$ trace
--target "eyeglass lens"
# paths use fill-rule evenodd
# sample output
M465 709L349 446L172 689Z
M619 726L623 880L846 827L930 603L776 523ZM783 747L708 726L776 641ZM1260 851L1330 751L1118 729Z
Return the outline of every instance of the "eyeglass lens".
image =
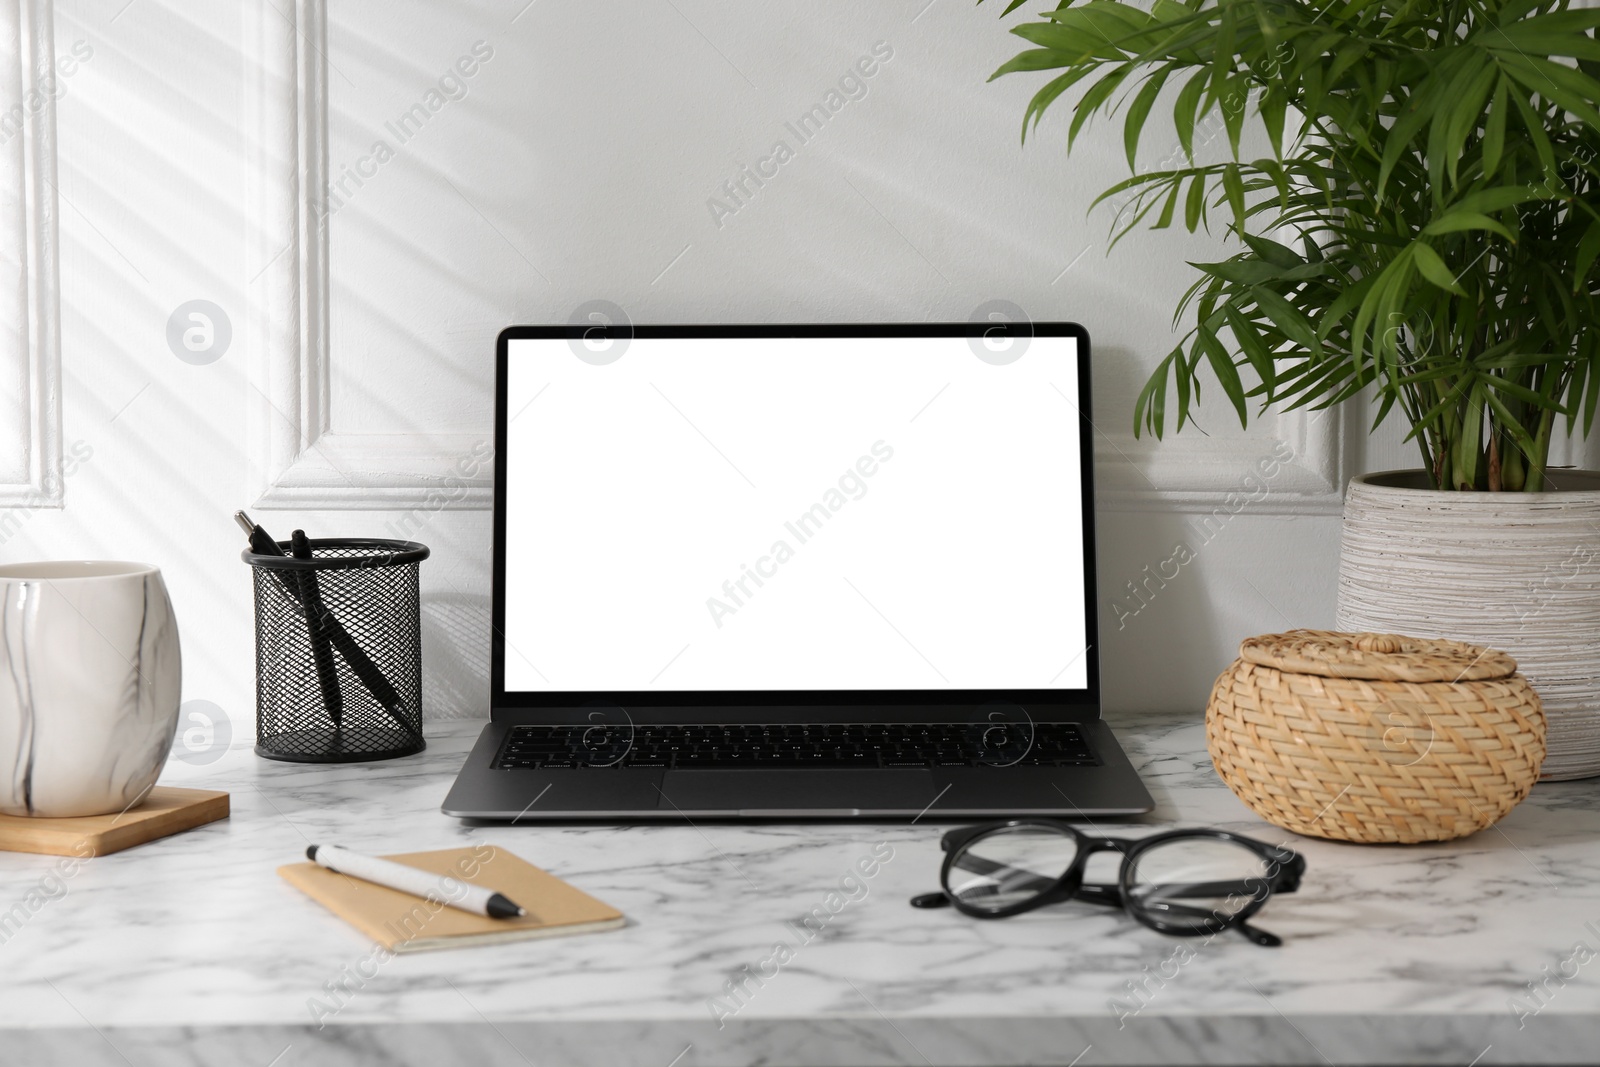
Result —
M1172 927L1199 930L1220 925L1269 893L1267 862L1249 848L1217 837L1179 838L1150 848L1137 856L1128 875L1129 890L1126 906Z
M948 891L957 901L986 910L1000 910L1031 899L1054 884L1073 862L1077 853L1076 837L1044 827L1021 826L1005 828L980 838L956 856L948 876Z

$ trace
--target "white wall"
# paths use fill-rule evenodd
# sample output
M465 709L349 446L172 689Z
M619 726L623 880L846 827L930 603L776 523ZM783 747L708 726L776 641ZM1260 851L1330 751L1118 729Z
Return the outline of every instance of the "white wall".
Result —
M1192 274L1183 261L1223 254L1205 237L1140 233L1106 256L1106 213L1085 217L1092 196L1124 175L1119 122L1093 129L1067 161L1064 109L1023 149L1019 119L1038 78L983 79L1018 49L993 0L728 4L704 0L505 0L444 4L419 0L3 0L0 11L46 54L93 53L56 78L56 99L0 147L4 277L12 294L0 316L0 560L94 556L143 558L163 566L184 629L187 695L223 706L240 734L253 729L249 587L231 511L248 506L276 531L375 535L403 526L435 550L425 569L429 715L486 714L489 517L484 477L446 483L455 465L491 435L492 341L503 324L567 320L582 302L605 298L640 322L964 320L985 300L1011 299L1033 317L1079 320L1094 336L1108 705L1197 709L1242 635L1331 621L1339 493L1350 459L1337 421L1269 416L1244 436L1224 404L1205 407L1205 428L1159 445L1131 438L1131 401L1149 365L1171 348L1170 311ZM168 317L192 299L214 302L232 325L228 350L204 366L180 361L167 342ZM785 130L880 41L893 55L808 144ZM794 156L735 212L716 218L707 201L782 138ZM404 143L389 127L478 45L473 75ZM9 109L35 62L10 45L0 56ZM317 223L322 167L345 183L324 226ZM1246 480L1266 456L1283 460L1263 483Z

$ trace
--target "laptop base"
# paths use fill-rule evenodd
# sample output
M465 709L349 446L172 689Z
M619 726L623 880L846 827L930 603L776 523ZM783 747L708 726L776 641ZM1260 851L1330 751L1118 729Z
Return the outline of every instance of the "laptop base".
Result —
M760 818L813 819L861 818L934 820L1039 815L1070 818L1143 814L1155 804L1104 721L1079 723L1100 765L1064 767L1008 766L902 768L795 768L763 767L706 769L601 767L500 770L492 765L513 723L492 721L485 727L442 807L444 814L458 817L519 823L552 820L615 821Z

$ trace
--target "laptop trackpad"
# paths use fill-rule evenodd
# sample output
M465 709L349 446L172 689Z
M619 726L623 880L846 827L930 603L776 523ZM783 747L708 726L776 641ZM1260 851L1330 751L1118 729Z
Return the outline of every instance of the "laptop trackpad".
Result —
M897 769L830 769L730 768L695 770L670 770L665 772L659 809L678 809L686 813L713 812L784 815L853 815L864 809L919 811L935 800L938 791L930 771L913 768Z

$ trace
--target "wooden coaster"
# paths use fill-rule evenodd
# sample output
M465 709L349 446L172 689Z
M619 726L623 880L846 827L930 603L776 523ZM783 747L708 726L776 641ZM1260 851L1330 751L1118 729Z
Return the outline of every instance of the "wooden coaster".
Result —
M40 818L0 814L0 851L86 857L105 855L229 817L229 793L157 785L139 806L121 814L63 818Z

